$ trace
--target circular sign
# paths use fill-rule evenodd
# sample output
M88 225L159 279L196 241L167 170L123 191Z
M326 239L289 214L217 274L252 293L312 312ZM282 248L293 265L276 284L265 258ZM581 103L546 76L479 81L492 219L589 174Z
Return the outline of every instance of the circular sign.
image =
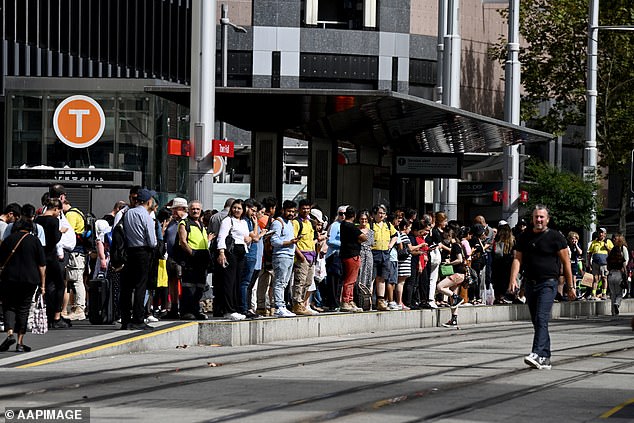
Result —
M213 167L213 176L218 176L223 172L224 168L224 161L222 157L220 156L214 156Z
M105 116L102 108L95 100L89 97L81 95L76 95L67 98L60 103L56 109L53 118L53 126L56 134L63 143L73 148L86 148L97 142L103 134L105 127Z

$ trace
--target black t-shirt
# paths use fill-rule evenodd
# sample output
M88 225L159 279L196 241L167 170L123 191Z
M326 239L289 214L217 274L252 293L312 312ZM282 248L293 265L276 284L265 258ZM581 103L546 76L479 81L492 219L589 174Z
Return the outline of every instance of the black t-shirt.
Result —
M472 250L471 253L471 265L475 270L479 271L484 267L486 263L486 259L483 242L474 235L469 242Z
M13 249L25 233L21 231L13 233L0 244L0 265L6 263L5 267L2 273L2 283L27 283L33 285L39 285L41 282L39 270L39 266L45 266L45 261L44 250L39 239L30 233L23 239L13 255L7 260Z
M60 241L62 234L59 229L59 219L53 216L42 215L35 218L35 223L39 224L43 227L45 235L46 242L46 246L44 247L46 256L50 258L56 256L56 244Z
M457 242L455 242L451 244L450 262L451 260L452 262L458 258L458 256L463 254L461 245ZM464 265L461 261L461 263L454 265L453 266L454 272L457 273L464 274L466 270ZM464 256L462 258L464 261Z
M531 230L526 231L520 236L516 245L516 250L522 253L522 267L525 277L529 280L542 281L548 279L555 279L559 277L561 264L558 254L560 250L567 248L567 242L563 235L557 231L548 229L544 232L536 233Z
M358 239L362 232L352 223L344 221L340 224L340 239L341 243L340 252L340 258L352 258L350 257L360 256L361 244Z

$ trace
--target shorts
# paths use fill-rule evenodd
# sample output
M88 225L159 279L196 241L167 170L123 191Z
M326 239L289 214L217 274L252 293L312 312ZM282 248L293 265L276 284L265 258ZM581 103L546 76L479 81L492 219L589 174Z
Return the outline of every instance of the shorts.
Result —
M373 260L373 266L372 279L375 279L377 277L381 277L387 281L390 277L391 269L390 255L388 251L378 250L372 250Z
M388 267L390 270L389 276L386 278L386 282L390 284L397 284L398 280L398 262L392 261L391 260Z
M592 273L593 275L597 275L602 277L606 277L608 274L607 263L606 265L602 265L597 263L592 263Z

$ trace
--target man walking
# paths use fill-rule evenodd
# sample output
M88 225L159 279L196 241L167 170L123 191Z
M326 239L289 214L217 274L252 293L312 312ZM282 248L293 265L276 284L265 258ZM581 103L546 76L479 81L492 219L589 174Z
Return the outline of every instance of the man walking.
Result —
M509 285L509 292L515 292L518 287L517 278L520 268L524 270L525 293L534 329L532 352L523 359L526 364L537 369L551 369L550 358L551 354L548 327L552 307L557 291L559 273L562 266L566 282L569 288L568 293L570 301L577 299L573 282L566 240L562 234L557 231L548 229L550 216L547 208L542 205L536 205L532 213L533 229L523 233L518 240L515 254L511 269Z
M152 253L157 244L157 240L154 222L149 213L153 208L153 198L157 193L146 189L140 189L136 197L136 204L130 204L130 209L122 216L127 248L127 264L123 270L120 302L122 329L145 330L151 330L152 327L144 323L145 310L144 305L144 300L147 284Z

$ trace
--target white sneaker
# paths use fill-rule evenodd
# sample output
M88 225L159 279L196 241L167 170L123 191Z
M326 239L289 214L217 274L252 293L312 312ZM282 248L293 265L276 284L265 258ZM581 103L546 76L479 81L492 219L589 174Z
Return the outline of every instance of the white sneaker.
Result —
M388 303L388 309L394 311L400 310L396 302L393 301Z
M535 353L531 352L528 356L524 357L524 363L529 366L534 368L538 368L539 364L538 363L539 356Z
M246 316L236 312L232 313L228 313L224 315L224 318L234 321L238 321L245 320Z
M438 306L434 300L428 302L428 306L433 309L438 309Z
M306 306L306 310L313 315L316 315L320 313L310 307L309 305L307 308Z
M150 315L145 319L145 323L153 322L157 322L160 320L152 315Z
M286 308L284 307L282 308L278 308L274 315L277 317L294 317L297 315Z

